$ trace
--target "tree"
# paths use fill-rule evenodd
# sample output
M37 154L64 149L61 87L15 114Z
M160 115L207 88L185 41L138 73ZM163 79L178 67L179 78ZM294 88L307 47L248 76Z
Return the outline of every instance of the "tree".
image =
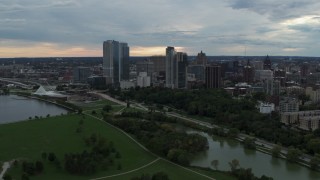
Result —
M232 172L234 172L240 165L238 160L236 159L234 159L230 162L229 163L230 167Z
M309 163L310 164L310 168L314 170L317 170L319 168L320 164L320 155L318 154L312 158Z
M122 165L120 164L118 164L117 169L117 170L121 170L122 169Z
M273 146L273 148L271 150L272 156L275 157L279 157L281 152L281 147L278 145L277 145Z
M47 153L46 152L42 152L41 156L43 159L47 159Z
M21 177L21 180L29 180L29 178L28 174L24 173L23 173Z
M36 169L37 172L40 173L43 171L44 167L43 163L40 161L36 161L35 165Z
M288 161L293 162L298 161L299 159L302 154L302 152L298 149L296 149L292 147L291 146L288 150L287 154L286 156Z
M230 130L229 128L228 135L229 137L236 138L238 136L239 132L239 130L235 128L231 128Z
M48 159L50 162L54 162L56 159L56 157L54 153L49 153L48 158Z
M10 175L6 173L3 177L3 180L12 180L12 179L11 175Z
M318 138L314 139L312 139L308 142L307 147L307 148L313 152L314 153L320 153L320 139Z
M267 96L266 95L266 94L262 92L258 92L253 94L253 98L258 101L265 101Z
M110 105L106 105L103 107L103 111L108 112L111 110L112 110L112 106Z
M255 140L254 138L250 138L246 137L243 142L245 147L251 149L256 149Z
M219 160L212 160L211 163L212 166L217 170L218 170Z

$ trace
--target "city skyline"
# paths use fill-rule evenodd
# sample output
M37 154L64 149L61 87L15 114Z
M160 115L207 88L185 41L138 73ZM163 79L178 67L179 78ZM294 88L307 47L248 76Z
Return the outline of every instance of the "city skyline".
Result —
M191 56L196 54L202 50L209 56L216 55L245 55L252 56L256 55L311 56L320 56L319 47L320 49L320 14L318 10L320 6L320 2L313 0L303 1L293 0L263 0L259 1L249 0L220 1L216 0L204 0L200 2L194 0L182 1L155 0L151 2L144 0L125 1L121 0L115 2L94 0L90 1L61 0L57 1L32 0L27 2L19 0L0 2L0 57L33 57L102 56L101 43L109 38L130 43L130 56L165 55L165 48L172 45L179 51L187 52Z

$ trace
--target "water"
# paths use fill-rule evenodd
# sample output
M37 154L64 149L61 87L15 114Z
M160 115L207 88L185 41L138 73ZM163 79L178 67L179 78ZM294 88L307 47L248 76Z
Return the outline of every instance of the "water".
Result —
M271 176L276 180L320 180L320 172L313 171L310 169L300 165L292 163L290 163L285 160L277 158L274 158L270 155L265 154L258 151L253 150L245 149L241 143L235 140L210 136L206 133L199 132L192 130L187 130L188 133L198 133L204 136L208 139L209 149L203 153L197 154L195 158L191 161L191 165L203 167L210 167L214 170L214 167L210 165L212 160L219 160L218 170L230 170L230 167L228 163L235 159L239 160L241 167L246 168L252 168L252 172L259 177L263 175Z
M27 120L30 117L34 118L36 116L40 117L40 116L44 117L50 114L50 116L59 115L62 113L65 114L68 112L66 109L56 106L56 105L41 101L37 100L14 95L10 95L8 96L0 96L0 124L3 123L14 122L23 120Z

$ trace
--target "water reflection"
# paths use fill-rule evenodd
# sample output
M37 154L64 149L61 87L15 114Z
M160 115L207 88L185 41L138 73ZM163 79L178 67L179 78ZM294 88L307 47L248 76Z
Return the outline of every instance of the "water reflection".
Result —
M246 156L247 154L248 156L251 155L255 155L256 153L256 151L254 150L243 148L243 150Z
M271 164L275 166L279 166L280 164L279 158L272 157L270 161Z
M50 116L58 115L63 114L61 113L66 114L68 111L62 108L52 104L37 100L20 97L15 95L12 95L8 96L0 96L0 113L1 117L0 119L0 123L5 123L18 121L25 120L29 119L29 117L33 119L37 116L40 117L44 117L50 114Z
M256 176L261 177L262 175L266 175L274 178L274 180L320 180L320 173L311 170L303 166L296 164L289 163L285 160L278 158L274 158L270 155L257 151L246 149L244 149L243 145L237 141L218 137L211 137L206 133L199 133L204 136L208 139L209 149L204 153L200 153L191 161L191 165L203 167L210 167L214 170L214 167L210 165L212 160L219 160L219 169L222 170L229 171L230 167L227 163L233 160L231 159L236 159L240 161L240 166L244 168L252 168L252 171ZM189 133L190 129L188 127L185 132ZM194 133L198 131L192 130L191 132Z

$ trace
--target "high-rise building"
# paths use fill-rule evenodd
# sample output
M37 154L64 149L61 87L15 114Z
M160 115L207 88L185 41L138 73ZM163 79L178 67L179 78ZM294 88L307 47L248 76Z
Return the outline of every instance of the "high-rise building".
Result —
M251 83L254 81L254 76L255 74L253 66L252 68L249 62L249 59L246 66L244 66L243 71L243 78L244 82Z
M201 51L202 52L198 53L196 60L196 64L200 65L204 65L204 67L207 63L207 58L206 54Z
M301 65L300 69L300 73L301 77L306 77L309 73L309 64L306 62L305 62Z
M129 48L127 43L123 43L116 41L112 40L108 40L103 43L103 65L104 75L106 78L107 84L114 84L118 85L122 80L128 80L129 78Z
M161 72L165 72L166 70L166 56L151 56L149 59L150 62L154 64L154 72L161 73Z
M263 69L266 70L271 70L271 61L268 55L267 56L265 60L264 59Z
M211 66L206 66L205 71L205 82L206 88L220 88L221 86L221 66L215 65L209 65Z
M86 83L88 78L88 77L92 75L91 69L88 67L76 67L73 71L73 81L77 83Z
M171 88L186 88L187 84L187 54L182 52L176 52L174 48L175 47L167 47L166 50L166 87Z
M167 47L166 50L166 87L170 88L174 88L175 75L176 69L176 60L175 58L176 52L174 48L175 47Z
M177 75L175 84L175 88L187 88L187 68L188 62L187 58L188 58L187 54L182 52L178 52L176 53L177 69Z

